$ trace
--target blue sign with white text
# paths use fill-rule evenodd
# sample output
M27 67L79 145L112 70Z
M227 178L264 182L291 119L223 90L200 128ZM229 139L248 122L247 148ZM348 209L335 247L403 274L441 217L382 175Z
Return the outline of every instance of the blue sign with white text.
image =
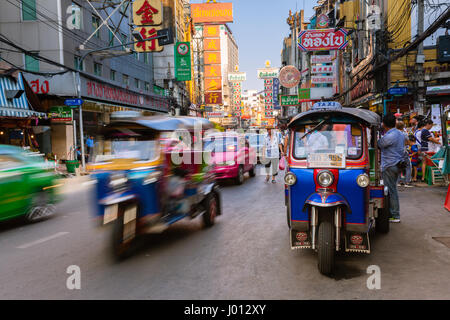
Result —
M388 90L388 93L391 95L403 95L408 93L408 87L393 87Z
M64 103L65 103L66 106L79 106L83 104L83 100L81 99L66 99Z
M333 101L330 101L326 102L318 102L313 105L312 110L323 109L341 109L342 107L342 105L338 102Z
M273 81L273 106L275 110L277 110L281 109L279 101L280 82L278 78L274 78Z

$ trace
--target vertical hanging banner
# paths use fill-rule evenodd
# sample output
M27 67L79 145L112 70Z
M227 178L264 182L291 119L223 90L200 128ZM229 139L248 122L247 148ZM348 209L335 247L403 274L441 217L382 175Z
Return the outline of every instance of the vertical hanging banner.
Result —
M276 110L280 110L281 108L278 97L279 95L280 81L278 78L274 78L273 81L273 108Z
M269 118L273 117L273 78L269 78L264 80L264 85L265 91L264 89L265 99L265 118Z
M203 51L204 49L203 57L205 69L204 70L204 79L205 101L206 105L218 105L223 103L222 90L222 81L220 35L220 30L218 25L205 25L203 28Z
M177 42L175 46L175 74L176 80L181 81L191 81L191 57L190 42Z
M157 31L161 30L162 18L162 2L159 0L135 0L133 3L133 23L138 27L133 30L139 33L144 40L157 36ZM159 52L163 50L163 46L159 46L157 38L152 40L140 42L134 45L134 50L137 52Z

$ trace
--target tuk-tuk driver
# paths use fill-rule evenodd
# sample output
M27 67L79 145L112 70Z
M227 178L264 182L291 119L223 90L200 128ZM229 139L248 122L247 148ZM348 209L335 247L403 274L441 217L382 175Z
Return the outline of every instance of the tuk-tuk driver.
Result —
M328 139L324 133L324 132L328 130L329 126L329 125L322 124L318 129L311 134L308 140L308 148L310 152L314 152L327 150L329 148L329 144Z

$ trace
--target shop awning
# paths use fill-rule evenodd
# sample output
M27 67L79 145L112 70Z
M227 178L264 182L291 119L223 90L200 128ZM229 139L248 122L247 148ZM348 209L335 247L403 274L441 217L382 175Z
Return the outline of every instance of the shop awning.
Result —
M0 105L0 117L13 117L18 118L39 117L47 117L47 114L30 110L15 108L9 108L1 107Z
M7 76L0 76L0 117L14 117L25 118L33 116L37 116L46 117L45 113L36 112L29 109L28 101L25 93L24 80L21 73L19 73L16 81L13 77Z

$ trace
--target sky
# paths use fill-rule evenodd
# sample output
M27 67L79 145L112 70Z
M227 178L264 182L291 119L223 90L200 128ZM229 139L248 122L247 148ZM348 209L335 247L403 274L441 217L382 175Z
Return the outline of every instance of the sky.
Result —
M218 0L218 2L233 2L234 22L229 24L239 48L239 71L247 73L247 81L243 83L243 90L255 90L262 91L264 86L263 80L257 79L257 69L265 67L265 61L270 59L272 67L279 67L281 64L281 52L283 45L283 39L290 34L290 29L286 21L289 14L289 10L295 11L296 6L299 12L305 4L305 20L309 21L309 18L313 15L313 11L312 7L316 5L317 0L222 0ZM207 1L201 0L191 0L191 3L202 3Z

